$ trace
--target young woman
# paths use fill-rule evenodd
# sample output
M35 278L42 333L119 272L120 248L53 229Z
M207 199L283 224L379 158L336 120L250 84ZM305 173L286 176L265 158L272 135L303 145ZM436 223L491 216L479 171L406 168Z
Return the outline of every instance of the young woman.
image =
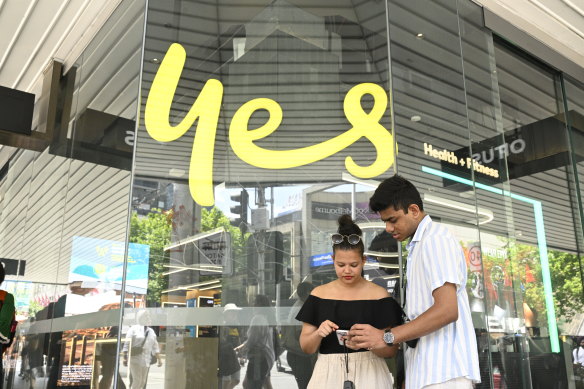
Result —
M393 388L393 380L384 359L396 355L397 346L373 350L358 349L347 337L340 338L344 345L340 345L336 330L348 330L355 324L369 324L380 329L384 329L396 326L402 323L402 312L398 303L391 297L385 289L366 280L362 276L365 259L361 230L347 214L339 218L338 234L332 234L334 268L338 279L314 289L295 318L303 323L300 344L304 352L310 354L319 351L318 359L307 389L343 388L345 381L351 381L356 388Z

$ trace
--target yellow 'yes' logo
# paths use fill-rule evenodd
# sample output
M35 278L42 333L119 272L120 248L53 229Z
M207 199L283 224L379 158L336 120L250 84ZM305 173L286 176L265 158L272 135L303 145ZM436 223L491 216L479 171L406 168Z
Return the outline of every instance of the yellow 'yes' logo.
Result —
M253 142L264 138L276 131L281 123L283 114L280 106L276 101L266 98L256 98L244 104L235 112L229 128L229 136L230 144L236 155L245 162L256 167L268 169L285 169L307 165L331 156L353 144L362 137L366 138L375 146L376 158L370 166L359 166L349 155L345 160L345 167L351 175L361 178L373 178L385 172L394 163L393 135L379 123L387 108L388 100L386 92L378 85L370 83L361 83L349 90L344 100L344 112L352 127L342 134L318 144L293 150L269 150L258 146ZM145 126L151 137L159 142L171 142L185 134L198 118L189 169L189 187L193 199L202 206L210 206L214 204L213 182L213 159L215 139L223 93L223 86L220 81L213 79L207 81L191 108L182 121L173 127L169 122L170 109L186 59L186 52L180 44L174 42L168 50L153 81L146 104L145 113ZM270 117L263 126L252 130L248 130L248 122L253 113L260 109L268 111ZM361 99L366 93L374 97L374 106L370 112L366 114L361 105Z

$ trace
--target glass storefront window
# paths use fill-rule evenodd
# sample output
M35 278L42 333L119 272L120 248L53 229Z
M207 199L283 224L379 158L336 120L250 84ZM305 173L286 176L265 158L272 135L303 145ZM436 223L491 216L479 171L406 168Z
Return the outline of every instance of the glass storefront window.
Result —
M564 113L559 74L539 64L502 41L497 41L495 47L498 83L500 91L506 160L510 183L509 189L512 202L508 210L513 219L508 259L502 269L501 283L509 298L508 309L495 303L507 312L515 310L521 329L512 334L514 341L501 352L502 364L507 357L506 381L524 387L535 385L554 385L559 382L566 388L573 378L570 360L571 349L567 323L579 312L578 293L569 286L575 281L581 285L581 278L576 271L571 271L569 276L563 271L574 268L574 262L577 258L580 237L573 221L578 220L578 204L574 200L574 178L570 157L570 146ZM508 369L515 364L521 369Z
M18 388L95 387L111 387L117 359L118 330L124 287L131 297L132 286L145 292L147 277L148 245L129 245L130 266L125 267L128 216L131 185L132 145L136 117L141 47L145 10L139 2L126 2L119 6L76 61L62 66L57 61L49 67L43 80L46 94L38 101L39 121L34 124L45 142L42 151L16 149L7 166L6 179L0 179L2 190L0 225L0 257L20 263L8 275L4 288L15 295L18 325L17 335L11 348L4 352L4 387ZM43 110L49 110L49 116L42 119Z
M258 330L268 331L275 354L264 387L305 388L316 358L299 350L300 323L293 318L312 288L335 279L330 238L341 214L350 214L362 229L367 259L363 277L386 288L399 303L403 299L402 267L407 250L390 236L367 202L380 181L398 172L419 187L427 214L453 231L467 257L467 289L478 346L482 382L476 388L574 387L578 373L572 364L572 352L582 333L583 182L584 86L543 65L484 27L482 8L469 0L387 0L310 2L302 0L248 1L150 0L146 2L121 2L78 60L59 70L57 115L45 149L17 150L6 159L6 148L0 148L0 192L0 256L11 269L4 287L17 296L18 337L4 357L6 387L157 388L239 388L254 373L245 354L234 352ZM386 360L395 379L400 375L400 360Z
M144 121L138 131L134 187L152 187L151 196L133 203L134 221L129 240L139 239L147 223L157 223L161 228L149 236L160 244L150 276L148 296L142 312L149 312L161 348L165 350L164 384L170 386L229 385L230 368L240 372L240 380L245 380L247 365L228 366L234 359L233 348L244 342L253 317L263 312L273 333L277 354L270 383L275 387L294 387L311 375L311 357L299 352L298 338L300 326L290 308L298 309L298 285L316 285L329 281L332 273L330 235L336 228L336 219L343 213L353 213L358 221L370 224L370 239L383 230L366 208L371 187L359 185L357 181L390 174L393 156L389 98L389 69L385 5L381 2L353 5L340 0L317 6L303 2L285 1L247 3L178 1L172 4L156 1L149 3L142 88ZM372 279L381 275L388 286L397 266L394 262L388 272L376 264L366 271ZM142 325L130 311L124 318L124 325ZM291 342L295 350L279 354L277 345ZM205 366L199 369L186 369L190 366ZM165 136L164 128L175 135Z

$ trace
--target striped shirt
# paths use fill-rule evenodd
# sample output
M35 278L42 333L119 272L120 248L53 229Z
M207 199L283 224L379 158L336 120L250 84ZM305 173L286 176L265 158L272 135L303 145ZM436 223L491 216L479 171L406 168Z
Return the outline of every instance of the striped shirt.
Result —
M418 389L428 385L440 383L459 377L465 377L475 382L480 382L477 346L466 289L467 274L465 257L460 244L445 226L433 222L429 216L425 216L418 226L416 232L407 246L408 252L406 277L407 315L411 321L430 308L435 303L431 292L447 283L453 283L457 286L458 320L434 332L420 338L416 348L407 348L405 353L406 369L406 389Z

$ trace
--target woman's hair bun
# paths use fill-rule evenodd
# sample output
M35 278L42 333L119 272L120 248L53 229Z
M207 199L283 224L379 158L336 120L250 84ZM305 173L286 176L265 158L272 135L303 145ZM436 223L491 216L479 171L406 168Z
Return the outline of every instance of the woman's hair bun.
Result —
M349 214L344 214L339 217L338 222L339 226L338 231L341 234L345 235L356 234L360 236L362 235L362 231L357 224L355 224L353 220Z

